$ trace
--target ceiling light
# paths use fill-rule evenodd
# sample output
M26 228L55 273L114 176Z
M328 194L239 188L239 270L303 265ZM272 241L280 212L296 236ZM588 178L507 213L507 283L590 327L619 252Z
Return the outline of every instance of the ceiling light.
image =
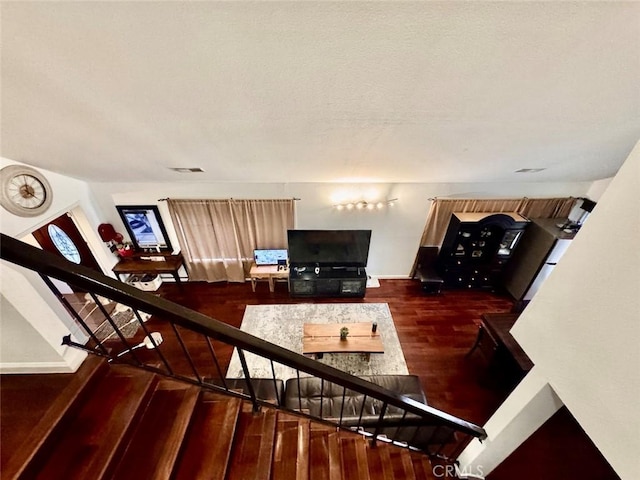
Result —
M204 171L202 168L198 167L169 167L169 169L179 173L203 173Z
M355 209L360 210L379 210L387 206L393 206L395 201L398 199L394 198L389 200L384 201L370 202L363 200L356 202L352 202L341 204L333 204L334 208L338 210L351 210Z

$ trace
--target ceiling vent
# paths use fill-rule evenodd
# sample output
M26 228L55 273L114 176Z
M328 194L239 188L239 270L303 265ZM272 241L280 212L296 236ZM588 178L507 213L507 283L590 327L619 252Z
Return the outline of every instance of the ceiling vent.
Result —
M517 170L516 169L515 173L536 173L544 170L547 168L525 168Z
M197 167L169 167L169 169L179 173L200 173L204 172L203 168Z

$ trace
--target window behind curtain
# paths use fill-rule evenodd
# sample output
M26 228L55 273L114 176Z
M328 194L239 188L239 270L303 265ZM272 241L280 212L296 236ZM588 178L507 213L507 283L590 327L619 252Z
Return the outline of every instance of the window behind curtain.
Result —
M294 228L294 199L272 200L178 200L168 199L168 205L191 281L221 281L244 282L253 259L253 250L257 248L287 248L287 230Z

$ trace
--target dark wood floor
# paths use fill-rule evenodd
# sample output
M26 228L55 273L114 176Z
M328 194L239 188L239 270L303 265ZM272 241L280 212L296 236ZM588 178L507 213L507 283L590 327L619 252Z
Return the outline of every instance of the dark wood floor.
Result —
M512 372L495 362L491 363L478 351L465 358L476 337L480 315L489 312L508 312L512 307L512 301L506 296L480 291L446 291L440 295L426 295L421 292L418 282L409 280L380 280L380 287L368 289L365 299L291 299L285 283L276 283L275 292L270 293L265 283L259 283L254 293L249 284L224 284L187 283L183 287L165 282L157 293L169 299L236 327L240 326L246 305L284 303L330 303L345 302L388 303L397 329L409 372L420 377L430 405L482 426L508 395L517 381ZM570 414L566 412L554 417L516 452L512 457L489 476L488 480L571 479L618 479ZM2 376L2 402L3 438L10 417L18 419L21 414L15 406L25 394L20 382L34 388L39 380L33 378L25 380L23 376ZM232 348L215 343L216 351L224 372L232 354ZM184 332L187 346L194 357L208 357L208 352L194 351L189 332ZM54 387L66 381L54 375L50 383ZM159 322L152 318L147 324L153 331L159 327ZM580 473L575 476L566 476L571 471ZM36 397L44 402L45 395ZM150 353L141 348L140 353Z
M479 351L466 359L465 355L475 341L481 314L489 312L509 312L514 304L508 296L482 291L445 291L439 295L424 295L420 289L418 282L409 280L380 280L380 288L369 288L364 299L332 298L291 299L285 283L276 283L275 292L269 292L266 284L258 284L254 293L249 284L219 284L192 283L182 288L172 284L164 284L159 291L163 296L214 318L235 326L240 326L246 305L259 304L364 302L369 303L388 303L394 320L409 372L420 377L430 405L482 426L488 420L516 385L519 377L507 366L489 361ZM618 478L593 444L566 410L562 410L515 452L512 458L492 474L488 476L488 480L565 480L579 476L568 476L567 472L580 472L579 478L598 480ZM224 366L229 361L232 350L217 345L217 352Z

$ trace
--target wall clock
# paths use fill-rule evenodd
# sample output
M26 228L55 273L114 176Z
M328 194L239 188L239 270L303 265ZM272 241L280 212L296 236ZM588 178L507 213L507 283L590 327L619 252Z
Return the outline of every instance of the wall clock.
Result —
M42 173L30 167L19 165L11 165L5 167L0 170L0 204L9 212L19 216L28 217L39 215L43 213L50 207L53 198L51 187L49 183Z

